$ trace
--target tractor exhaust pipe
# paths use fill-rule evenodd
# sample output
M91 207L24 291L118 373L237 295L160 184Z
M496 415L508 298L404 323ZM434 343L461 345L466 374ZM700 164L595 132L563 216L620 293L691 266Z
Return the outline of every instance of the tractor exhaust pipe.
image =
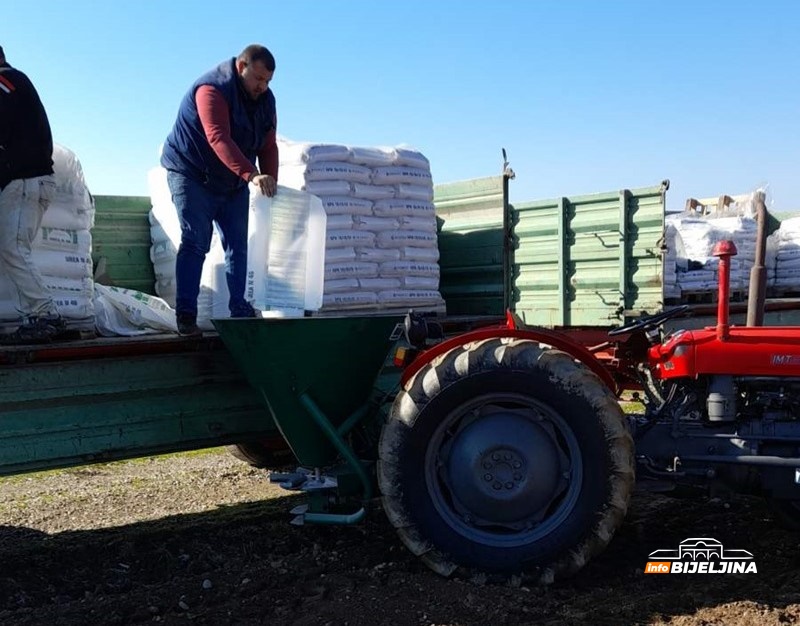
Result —
M757 191L755 198L755 204L757 223L757 233L755 255L755 262L751 270L748 297L747 317L746 326L762 326L763 324L766 295L766 272L765 263L767 234L766 229L766 216L765 195L764 191Z
M716 329L718 341L727 341L729 334L729 312L731 257L736 255L738 252L733 241L720 241L714 247L712 255L719 258L719 265L718 269L719 279L717 324Z

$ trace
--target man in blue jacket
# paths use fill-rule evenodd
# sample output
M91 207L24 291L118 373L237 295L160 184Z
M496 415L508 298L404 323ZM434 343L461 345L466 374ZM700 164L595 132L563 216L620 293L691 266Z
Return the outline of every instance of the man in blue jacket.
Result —
M269 87L275 68L275 59L266 47L251 44L237 57L223 62L196 80L181 102L175 124L165 143L160 162L168 172L168 184L181 224L182 234L176 262L176 319L180 335L197 335L197 301L203 264L211 243L214 221L218 225L226 262L226 279L230 294L229 307L231 317L254 317L256 312L245 299L249 197L248 183L253 183L268 197L276 192L278 170L277 123L275 99Z
M39 230L43 216L50 204L55 192L52 155L53 145L51 130L46 112L35 88L27 76L7 63L3 50L0 46L0 270L10 279L17 291L24 322L15 332L0 335L0 344L44 343L64 334L66 327L32 257L32 244Z

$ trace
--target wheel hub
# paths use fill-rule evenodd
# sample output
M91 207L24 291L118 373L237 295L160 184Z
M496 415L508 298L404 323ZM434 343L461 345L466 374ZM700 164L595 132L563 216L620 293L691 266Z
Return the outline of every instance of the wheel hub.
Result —
M453 505L467 523L478 525L500 524L515 527L531 526L546 515L548 509L568 483L569 461L559 445L551 425L532 409L504 409L497 407L495 411L474 421L460 430L454 437L445 453L445 479L453 498Z

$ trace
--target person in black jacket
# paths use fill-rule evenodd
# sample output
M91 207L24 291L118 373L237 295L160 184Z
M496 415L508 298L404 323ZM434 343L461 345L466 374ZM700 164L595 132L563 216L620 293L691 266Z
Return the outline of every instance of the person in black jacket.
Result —
M0 344L11 344L48 342L65 332L65 325L32 257L32 243L39 230L43 216L55 193L52 156L53 144L51 131L47 115L36 90L26 75L8 64L0 46L0 271L10 279L17 291L24 322L15 332L0 335Z

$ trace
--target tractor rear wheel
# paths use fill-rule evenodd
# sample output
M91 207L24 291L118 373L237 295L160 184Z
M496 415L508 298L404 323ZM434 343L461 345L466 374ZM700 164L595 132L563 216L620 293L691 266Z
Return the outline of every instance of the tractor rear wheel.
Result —
M420 370L397 396L381 436L378 475L385 512L406 546L438 574L501 578L519 575L546 583L572 574L606 547L625 515L634 481L634 446L616 397L592 371L566 354L528 340L497 338L468 344L442 355Z

